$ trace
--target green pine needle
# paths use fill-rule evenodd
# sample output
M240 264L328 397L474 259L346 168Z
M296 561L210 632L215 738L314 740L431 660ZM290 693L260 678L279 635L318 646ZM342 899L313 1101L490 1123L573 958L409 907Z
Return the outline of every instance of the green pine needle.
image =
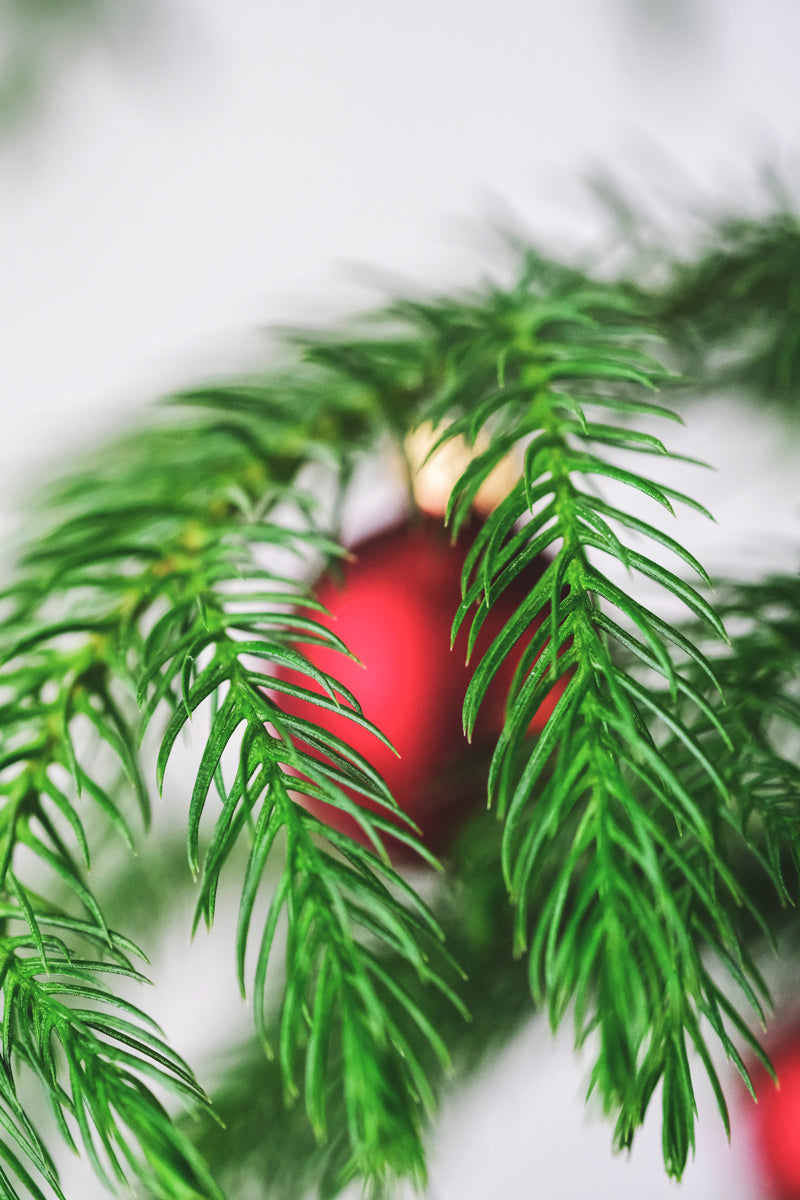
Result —
M795 899L797 766L782 756L779 730L798 730L796 597L787 579L727 592L713 608L702 563L660 524L699 504L660 478L677 457L649 426L676 416L653 397L674 378L653 359L653 327L635 309L668 319L670 309L626 285L605 285L524 249L516 283L439 301L401 301L343 329L287 338L288 366L265 377L189 391L49 494L45 529L37 528L4 597L0 639L0 950L4 1006L0 1109L0 1187L11 1200L61 1194L53 1162L15 1094L20 1068L38 1078L68 1144L76 1139L110 1188L133 1176L163 1200L223 1196L200 1157L149 1087L151 1081L202 1108L206 1095L143 1013L110 989L113 974L135 979L133 943L112 930L90 875L100 825L133 847L150 815L149 769L139 750L147 729L159 738L154 780L160 789L178 743L188 735L197 749L196 774L186 787L187 855L198 884L194 926L213 923L222 879L235 881L239 910L233 965L288 1106L297 1101L313 1139L331 1149L321 1190L331 1195L352 1177L380 1190L400 1176L424 1184L426 1138L468 1009L482 1009L445 944L444 923L389 861L382 837L389 832L436 865L370 762L283 698L338 712L377 735L353 694L297 650L302 642L350 653L322 622L307 580L343 555L336 523L360 457L430 421L441 445L462 437L474 454L451 491L446 521L466 535L480 487L509 454L519 469L505 496L472 536L454 629L468 625L470 653L493 605L541 554L548 563L474 667L462 712L468 736L491 683L511 655L518 660L489 774L488 797L503 828L490 865L512 902L502 938L524 958L529 990L555 1027L571 1012L578 1042L593 1054L591 1085L615 1120L615 1144L628 1147L661 1083L665 1169L679 1178L696 1139L692 1058L708 1073L726 1129L729 1118L711 1047L714 1038L749 1083L745 1053L763 1055L738 1005L721 989L709 962L718 963L759 1021L768 998L750 947L776 920L752 878L766 879L777 904ZM359 821L365 846L323 826L294 797L333 804ZM683 607L686 621L670 621L639 598L637 579ZM553 713L535 737L535 717L557 695ZM697 269L727 279L730 261ZM286 971L275 968L277 940L285 942Z

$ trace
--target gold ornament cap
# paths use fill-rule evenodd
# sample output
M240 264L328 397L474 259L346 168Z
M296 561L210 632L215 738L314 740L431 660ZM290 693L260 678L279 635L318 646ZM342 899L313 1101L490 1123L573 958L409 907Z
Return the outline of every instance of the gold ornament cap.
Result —
M444 515L453 486L472 459L489 447L488 435L480 434L473 446L469 446L462 434L446 442L428 458L431 448L441 434L441 427L434 429L432 423L427 422L412 431L405 440L404 447L411 474L411 484L416 504L422 510L432 515ZM483 515L488 515L505 497L519 478L520 472L514 453L509 453L494 469L481 486L474 500L474 508Z

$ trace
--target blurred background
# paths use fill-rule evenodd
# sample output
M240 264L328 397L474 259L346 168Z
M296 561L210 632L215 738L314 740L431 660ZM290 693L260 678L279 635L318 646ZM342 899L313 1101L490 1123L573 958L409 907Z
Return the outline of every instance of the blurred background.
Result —
M590 181L607 180L677 241L690 238L693 215L714 204L758 208L762 164L797 182L800 9L782 0L511 0L406 0L402 5L364 0L227 0L0 0L0 405L0 534L12 542L18 515L35 485L102 438L153 396L217 372L264 362L271 323L315 321L376 302L393 280L437 288L472 280L484 267L491 223L514 221L551 254L595 254L610 242L611 218ZM444 1109L432 1156L430 1200L480 1200L484 1197L617 1200L759 1200L745 1121L736 1121L730 1149L703 1089L697 1158L679 1189L663 1176L657 1112L628 1159L610 1156L610 1128L584 1104L585 1065L572 1054L568 1029L556 1039L536 1020ZM688 453L704 453L720 469L690 484L717 516L718 530L697 529L693 547L717 571L745 557L760 571L795 561L799 527L794 447L777 415L715 404L712 397L683 439ZM154 965L161 986L149 1005L176 1045L200 1070L221 1029L244 1032L250 1021L236 994L225 922L188 950L188 919ZM101 1195L87 1169L67 1166L67 1194Z

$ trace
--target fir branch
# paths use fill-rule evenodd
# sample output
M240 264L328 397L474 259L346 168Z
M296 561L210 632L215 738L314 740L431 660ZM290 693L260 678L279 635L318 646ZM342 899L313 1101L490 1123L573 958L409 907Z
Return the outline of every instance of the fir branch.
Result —
M131 942L112 932L101 938L93 925L51 909L38 915L37 934L6 935L2 940L3 1036L0 1072L0 1122L7 1137L1 1153L31 1195L39 1199L47 1195L12 1151L14 1142L56 1196L63 1197L54 1166L17 1098L14 1063L21 1062L38 1077L62 1135L74 1149L76 1132L100 1178L110 1187L128 1184L131 1174L147 1182L153 1193L164 1200L188 1196L223 1200L204 1163L144 1082L142 1076L194 1103L207 1101L186 1064L165 1044L158 1028L138 1008L110 992L103 978L109 975L147 982L131 965L130 954L142 955ZM16 924L28 922L29 902L3 903L2 920ZM62 939L65 933L94 949L95 957L81 957ZM5 1195L19 1197L12 1182L4 1175Z
M511 956L512 918L499 865L499 828L490 815L482 811L461 828L449 854L449 869L430 900L437 919L446 933L446 944L467 976L458 989L472 1016L467 1023L442 991L421 984L403 952L387 947L375 948L384 971L401 982L448 1047L453 1070L446 1070L419 1029L409 1029L415 1053L422 1059L429 1085L438 1100L452 1093L513 1036L533 1011L525 966ZM219 1081L212 1089L214 1107L225 1127L204 1114L187 1129L231 1195L244 1195L251 1189L271 1200L302 1200L312 1194L328 1200L339 1194L348 1179L350 1154L346 1109L342 1102L347 1072L340 1045L329 1059L324 1084L327 1097L327 1135L323 1143L316 1139L300 1105L284 1108L280 1062L266 1059L255 1042L248 1042L218 1056ZM268 1038L276 1044L280 1039L281 1014L272 1007L267 1019ZM372 1181L371 1195L384 1198L395 1194L391 1179ZM545 887L534 903L546 895Z
M708 660L683 634L631 596L599 568L597 556L605 555L666 589L723 641L723 624L700 593L665 566L624 541L626 527L672 551L706 580L701 567L675 540L594 494L594 480L609 479L673 514L673 503L694 501L621 464L613 451L670 457L658 439L593 414L623 409L633 418L653 415L653 402L639 403L635 388L651 389L664 375L640 349L649 332L630 321L618 294L580 288L557 303L528 284L511 295L483 295L468 308L447 302L418 309L417 316L433 332L451 377L433 393L423 413L442 429L439 445L462 434L472 445L483 430L490 438L454 486L447 514L456 531L465 522L480 485L510 450L524 447L522 478L479 531L465 568L464 596L453 634L472 609L470 646L493 602L531 559L548 551L553 557L542 578L478 663L463 706L468 734L491 678L547 605L550 615L527 645L509 698L507 720L491 765L490 796L504 822L503 869L512 900L517 907L516 948L528 952L531 987L556 1026L572 1006L579 1044L596 1035L598 1050L591 1084L618 1115L617 1142L628 1146L659 1081L663 1081L665 1166L679 1178L694 1143L694 1103L686 1043L696 1047L728 1118L699 1019L706 1016L734 1062L740 1059L723 1027L723 1012L744 1032L703 965L702 950L710 944L735 968L759 1014L758 974L745 956L728 913L747 899L720 851L716 829L731 805L726 784L704 746L674 709L678 697L693 702L724 739L718 716L673 660L677 645L714 680ZM571 831L551 891L533 918L528 899L546 871L565 828ZM527 729L557 683L564 689L541 736L531 743ZM683 773L661 746L667 735L682 746ZM624 670L611 652L617 645L634 654L638 670ZM662 678L668 694L663 698L651 678Z
M742 871L749 870L749 906L742 915L751 921L754 932L772 941L788 909L797 903L800 862L800 827L797 820L800 771L791 753L800 735L800 623L798 619L796 574L773 575L753 583L725 580L716 582L717 607L731 631L731 646L703 645L728 700L719 717L722 728L709 721L705 707L697 703L697 694L708 700L708 682L694 661L683 666L696 688L696 697L682 696L679 704L681 716L723 775L733 802L721 831L729 843L727 851ZM664 749L684 771L692 770L683 747L672 738ZM692 626L686 632L703 644L702 630ZM701 789L706 782L698 776L696 786Z
M133 836L112 781L121 772L147 818L150 804L139 767L136 734L114 695L111 624L93 619L36 622L30 600L34 590L24 590L25 605L15 608L5 627L3 671L5 752L0 767L2 866L1 937L4 1036L2 1093L4 1129L58 1197L61 1193L53 1166L17 1101L12 1063L19 1059L38 1079L49 1097L62 1135L73 1145L72 1121L102 1180L124 1182L129 1171L149 1181L161 1198L221 1196L194 1150L140 1076L149 1074L193 1103L206 1101L184 1064L144 1027L138 1010L89 981L100 971L141 979L125 956L136 948L109 930L100 902L89 885L90 841L79 806L82 796L92 799L99 814L131 845ZM79 918L60 909L32 888L17 862L24 851L32 851L43 870L32 877L39 888L49 876L49 886L76 899L85 914ZM2 1153L29 1195L44 1196L7 1140ZM76 947L87 940L104 958L87 959ZM13 1181L4 1176L5 1196L18 1197ZM91 1012L67 1002L89 1000ZM10 932L22 922L29 929L25 934ZM97 743L110 754L97 754Z
M659 749L684 780L713 825L719 857L736 881L737 905L725 907L726 938L721 924L715 928L678 880L672 882L673 896L682 897L697 935L763 1025L769 994L749 947L765 942L777 950L777 935L792 917L797 900L800 865L800 827L797 820L800 774L795 759L787 755L800 736L800 625L798 621L796 575L783 575L752 583L718 581L716 607L733 633L729 646L710 639L697 622L688 624L686 633L701 644L709 659L686 656L680 667L693 686L679 695L676 714L681 726L714 764L717 777L723 779L729 805L715 805L716 784L699 767L683 739L670 730ZM742 1046L773 1075L773 1068L733 1002L704 966L699 976L698 1012L703 1016L754 1096L750 1071L740 1051ZM724 1095L698 1028L691 1034L709 1073L724 1122L728 1121ZM714 689L708 670L709 660L728 701L719 712L711 712ZM693 868L701 866L695 849L680 841L673 851Z
M67 515L25 558L26 578L15 590L10 658L21 662L20 695L31 693L32 654L42 654L42 679L53 676L55 656L66 640L81 660L92 651L98 660L81 672L100 688L104 704L89 707L88 718L132 770L135 717L112 701L109 676L137 695L146 725L167 714L158 764L159 783L180 732L201 706L211 707L210 726L189 805L189 858L201 877L197 917L212 922L219 878L237 838L247 833L252 845L242 887L236 970L244 990L246 955L256 897L267 861L284 842L285 862L259 943L253 988L257 1025L263 1036L269 954L282 908L285 912L293 970L287 986L278 1048L288 1098L297 1094L297 1067L305 1077L307 1114L318 1137L325 1136L327 1096L322 1084L334 1043L343 1055L351 1174L424 1176L422 1125L435 1100L408 1034L415 1027L443 1063L448 1051L406 989L385 973L371 944L392 946L426 982L462 1007L441 972L452 973L436 921L390 866L379 835L388 831L431 855L386 817L399 811L374 769L341 741L282 711L274 698L290 690L366 725L355 698L332 679L312 669L292 645L301 636L346 649L322 625L292 609L311 603L302 575L310 560L342 553L318 523L316 497L295 481L315 461L344 486L367 422L364 397L330 383L301 402L309 383L301 371L291 386L228 386L177 398L215 414L188 438L185 431L151 429L108 452L97 474L61 489L57 499ZM289 789L345 807L356 815L377 856L326 830L329 851L318 846L320 824L298 805ZM201 867L200 824L213 786L223 804ZM62 871L101 926L102 912L79 880L65 844L58 842ZM277 665L299 668L324 689L321 696L271 675ZM295 575L259 564L258 555L296 558ZM356 806L344 788L370 799L380 810L376 815ZM64 793L61 808L82 841L70 800ZM226 784L224 758L234 754L234 779ZM87 790L111 802L97 780ZM370 418L379 431L382 421L377 407ZM76 781L89 777L81 765Z
M673 458L643 424L672 414L649 397L669 377L647 353L652 331L631 315L630 289L607 287L527 252L515 286L437 302L404 301L345 331L294 337L302 361L266 380L212 386L173 399L174 422L127 439L51 497L63 519L36 541L4 599L2 700L6 741L0 766L3 905L29 929L20 942L7 939L6 1006L38 1004L35 1029L58 1028L65 1057L77 1064L67 1087L50 1069L47 1044L15 1039L18 1055L45 1075L91 1147L91 1121L112 1174L144 1152L166 1196L180 1196L189 1152L136 1070L197 1094L183 1066L130 1008L101 1018L101 1038L79 1002L88 962L47 930L54 908L18 875L19 850L31 848L83 909L60 917L62 931L120 951L77 858L90 850L77 799L85 793L128 841L131 828L114 789L86 749L86 734L98 740L148 812L137 746L144 726L160 727L159 784L183 731L207 723L188 806L188 855L200 881L195 921L213 921L220 880L240 839L250 846L240 891L236 962L240 985L252 990L259 1034L277 1060L287 1100L301 1096L315 1137L340 1136L336 1180L357 1174L379 1186L398 1174L424 1180L424 1128L450 1055L433 1017L439 1003L462 1012L438 921L386 859L383 832L417 846L379 775L346 742L281 707L281 695L303 698L371 729L355 696L297 652L299 640L345 648L316 618L304 576L341 553L334 519L360 453L430 420L441 429L440 443L462 435L477 451L453 490L447 517L457 533L485 479L508 453L520 455L521 476L479 531L467 559L456 629L469 618L471 648L493 602L533 559L548 551L551 563L475 668L463 709L467 733L497 669L525 639L490 777L490 797L503 821L500 866L515 907L515 947L526 955L531 990L555 1024L574 1008L578 1042L598 1038L593 1084L618 1116L617 1143L628 1146L659 1082L663 1082L665 1163L679 1177L694 1138L694 1099L687 1050L694 1045L728 1120L702 1022L746 1075L737 1045L750 1038L741 1015L714 981L705 958L711 949L760 1016L763 985L744 944L743 919L759 922L759 911L729 846L731 829L745 839L754 813L766 829L764 867L785 895L779 872L789 840L785 792L774 802L775 758L753 736L750 776L732 773L722 752L736 732L718 713L721 656L695 631L672 625L599 567L605 556L679 600L720 646L725 629L704 595L661 561L665 551L706 581L702 567L680 542L638 514L644 502L666 511L695 501L626 462ZM344 809L358 820L370 849L323 827L298 801L303 795ZM11 1101L6 1122L13 1141L53 1186L46 1152ZM274 1020L268 984L279 927L289 950L285 990ZM259 931L256 916L268 861L280 869ZM528 736L533 719L556 694L559 698L540 738ZM609 481L623 499L612 504L597 493ZM782 789L795 786L789 770L779 769ZM114 1103L98 1109L95 1085ZM283 667L306 678L289 683Z
M688 258L678 259L670 248L659 247L657 253L666 282L659 280L648 287L634 281L630 288L640 306L658 321L678 355L678 361L696 388L735 389L772 405L779 404L789 412L796 412L800 372L800 228L797 212L785 201L765 217L714 214L706 220L700 247Z
M325 1084L333 1044L340 1046L351 1173L378 1180L387 1173L423 1178L422 1117L435 1101L405 1027L415 1024L444 1063L447 1050L408 992L386 973L370 948L371 941L393 947L426 983L444 990L451 1003L460 1004L440 974L444 960L439 927L402 879L390 868L379 835L390 832L415 846L417 841L386 818L399 810L376 771L338 739L281 710L275 699L288 690L323 707L338 709L370 729L353 697L332 678L312 668L291 644L297 639L314 639L344 650L337 638L312 618L286 608L306 600L305 589L249 564L246 580L255 590L252 598L224 590L223 582L235 578L242 551L235 539L202 546L205 571L193 571L183 584L195 587L193 618L177 640L158 623L147 640L140 697L173 695L174 704L159 756L160 778L182 728L201 705L217 697L190 804L189 862L201 871L197 918L212 923L220 874L241 834L250 826L250 853L243 881L237 942L237 971L244 992L247 950L259 884L281 836L286 855L258 944L254 989L257 1026L270 1053L265 1014L269 957L282 910L288 920L287 954L292 966L283 1006L277 1046L288 1100L300 1094L295 1075L300 1064L309 1119L318 1137L325 1138L329 1097ZM372 843L373 853L326 828L299 805L289 790L334 804L354 815ZM201 868L198 849L200 822L215 781L223 801ZM278 665L301 669L323 688L322 696L269 674ZM262 542L308 539L262 520L256 533ZM226 784L221 764L227 750L233 750L234 779ZM377 805L377 815L354 804L344 787ZM335 853L317 844L322 833ZM196 580L217 580L216 588Z

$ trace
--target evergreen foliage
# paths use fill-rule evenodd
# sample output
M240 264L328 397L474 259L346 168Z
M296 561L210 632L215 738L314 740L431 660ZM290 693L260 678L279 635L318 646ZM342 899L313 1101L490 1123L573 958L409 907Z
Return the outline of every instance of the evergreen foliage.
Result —
M800 307L800 226L796 209L785 185L767 173L761 205L766 211L754 216L724 210L703 212L694 250L679 255L664 234L650 227L642 215L630 209L612 185L598 185L599 192L617 217L618 235L628 248L629 267L627 286L636 306L655 320L666 335L688 384L686 395L718 388L728 394L748 396L791 413L796 412L800 367L800 336L797 329Z
M762 1020L766 996L751 945L775 926L774 901L753 881L761 873L778 903L793 902L797 884L797 765L784 751L787 727L798 731L796 580L729 585L712 608L704 567L659 521L697 503L662 477L674 457L650 427L676 418L654 395L676 381L658 362L657 317L679 351L690 312L705 346L714 340L711 306L727 270L739 270L737 323L762 319L761 296L785 285L779 254L745 270L746 240L701 260L666 293L599 282L523 247L517 280L449 299L400 301L346 328L287 337L288 362L265 378L214 384L180 395L53 490L3 598L1 712L3 1034L0 1189L7 1198L62 1196L53 1162L15 1090L20 1070L36 1076L68 1143L78 1134L101 1178L113 1187L132 1175L154 1196L222 1196L198 1151L146 1081L207 1109L205 1093L140 1009L110 987L111 978L140 982L134 943L112 929L88 870L99 832L109 826L132 847L149 818L152 774L159 787L187 730L197 746L196 774L186 790L188 859L197 879L195 923L212 924L221 883L234 880L240 903L234 969L252 1000L273 1100L302 1101L279 1129L319 1145L302 1180L333 1196L353 1176L380 1191L404 1175L424 1184L426 1131L446 1082L519 1024L531 998L557 1026L569 1013L594 1060L591 1083L616 1121L616 1145L629 1146L661 1082L665 1169L680 1178L695 1140L691 1052L710 1076L724 1122L728 1113L709 1042L714 1038L747 1081L743 1046L761 1054L746 1012ZM548 613L518 667L491 767L488 800L501 825L453 859L429 902L389 860L379 835L390 830L434 863L410 826L398 835L396 803L373 767L342 740L281 708L286 693L368 725L357 698L298 652L298 640L348 650L318 619L309 579L344 553L338 519L359 460L429 421L441 444L462 436L475 452L451 493L446 520L463 535L479 486L509 453L518 457L519 476L471 542L454 630L468 622L471 646L494 601L538 554L549 555L547 570L475 666L463 711L468 735L492 677L542 610ZM353 813L366 834L366 847L324 826L292 797L299 792ZM527 731L555 680L567 684L541 737ZM796 339L779 330L770 350L788 386ZM202 1122L200 1144L224 1159L224 1134ZM638 597L637 575L663 592L665 610ZM154 772L139 751L146 729L160 742ZM321 693L274 674L285 666L301 672ZM283 977L273 964L278 936L287 948ZM663 615L677 602L686 620ZM500 992L486 980L514 979ZM739 989L734 1000L717 968Z

